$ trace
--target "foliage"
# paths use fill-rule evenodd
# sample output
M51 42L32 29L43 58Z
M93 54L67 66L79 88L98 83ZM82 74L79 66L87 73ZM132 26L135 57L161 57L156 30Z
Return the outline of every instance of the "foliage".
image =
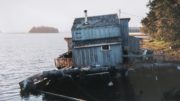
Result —
M168 41L172 41L179 40L180 38L180 0L150 0L147 6L150 10L146 17L142 20L143 29L141 29L145 32L143 33L147 33L154 39Z

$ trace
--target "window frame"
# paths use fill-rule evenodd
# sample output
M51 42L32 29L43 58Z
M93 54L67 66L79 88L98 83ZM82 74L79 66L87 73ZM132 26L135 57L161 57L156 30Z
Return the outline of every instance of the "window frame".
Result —
M101 51L110 51L111 49L110 45L102 45L101 47ZM102 47L104 47L107 46L109 48L106 49Z

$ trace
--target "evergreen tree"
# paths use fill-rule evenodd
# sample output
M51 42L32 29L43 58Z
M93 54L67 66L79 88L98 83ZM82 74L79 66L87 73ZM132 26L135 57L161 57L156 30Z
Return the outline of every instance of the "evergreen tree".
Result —
M180 0L152 0L151 2L150 0L147 6L150 10L146 17L142 20L143 30L144 32L149 34L152 38L160 40L171 41L180 40Z

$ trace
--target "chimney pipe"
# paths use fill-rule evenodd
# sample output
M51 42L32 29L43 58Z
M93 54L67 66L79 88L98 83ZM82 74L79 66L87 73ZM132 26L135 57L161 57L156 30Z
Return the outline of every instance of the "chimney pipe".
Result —
M88 16L87 14L87 10L84 10L85 16L85 24L89 24L88 23L87 15Z

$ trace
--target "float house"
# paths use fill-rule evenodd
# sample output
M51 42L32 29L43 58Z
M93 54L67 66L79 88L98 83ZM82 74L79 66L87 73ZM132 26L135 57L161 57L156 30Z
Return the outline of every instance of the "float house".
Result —
M76 67L83 67L87 66L94 67L100 67L109 66L107 67L114 66L119 66L123 63L128 61L129 59L123 56L134 53L139 51L139 39L134 37L130 37L129 34L129 29L128 25L130 18L123 18L119 19L117 14L112 14L96 16L92 16L88 17L87 14L87 10L85 10L85 17L81 18L75 18L71 31L72 35L72 39L66 38L65 38L68 43L69 52L59 57L59 58L56 62L56 66L61 68L66 66L62 63L71 64ZM71 54L72 55L72 59L67 59L67 57L69 58L67 54ZM66 61L68 60L73 60L71 61Z

